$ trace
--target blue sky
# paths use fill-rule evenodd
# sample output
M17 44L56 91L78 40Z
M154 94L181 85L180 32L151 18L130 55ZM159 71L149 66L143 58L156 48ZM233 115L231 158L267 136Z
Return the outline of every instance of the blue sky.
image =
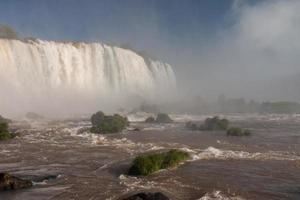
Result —
M202 41L212 37L216 31L229 23L226 16L232 5L233 0L188 0L186 1L180 0L75 0L0 0L0 24L6 24L11 26L24 36L32 36L45 39L54 40L102 41L112 43L128 43L140 50L146 50L155 55L155 50L160 46L171 48L187 46L187 47L196 46Z

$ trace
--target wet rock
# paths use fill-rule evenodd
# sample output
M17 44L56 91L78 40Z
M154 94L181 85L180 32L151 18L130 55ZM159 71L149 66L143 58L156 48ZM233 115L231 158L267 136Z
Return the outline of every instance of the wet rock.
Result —
M204 122L199 128L200 130L207 131L214 131L223 130L227 130L227 129L229 125L229 121L226 119L220 119L220 118L216 116L216 117L211 118L207 118Z
M38 182L51 181L56 179L60 176L58 175L46 175L42 176L35 178L31 179L35 182Z
M163 194L159 192L155 193L147 193L141 192L143 193L139 193L126 198L121 199L124 200L169 200L169 198Z
M169 116L169 115L164 113L160 113L157 115L156 122L159 123L172 123L173 121Z
M28 188L32 186L32 182L28 180L24 180L13 176L7 173L0 173L0 191L9 190L14 190L19 189Z
M238 127L232 127L228 129L227 132L227 136L250 136L251 134L251 132L250 131L246 129L244 130Z
M149 117L144 121L147 123L154 123L155 122L155 118L153 117Z
M129 122L127 118L117 114L111 115L106 115L101 111L98 112L92 115L91 119L92 127L90 130L90 132L94 133L105 134L112 133L116 133L120 132L124 129L129 125Z
M197 124L193 122L189 121L185 124L185 127L190 130L199 130L199 128Z
M158 115L157 113L156 119L153 117L149 117L144 121L147 123L172 123L173 121L168 114L163 113L159 113Z

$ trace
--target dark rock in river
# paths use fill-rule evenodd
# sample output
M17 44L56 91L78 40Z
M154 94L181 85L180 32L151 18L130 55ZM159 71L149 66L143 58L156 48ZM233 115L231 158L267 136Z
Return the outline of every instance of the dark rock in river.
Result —
M129 125L129 121L128 121L127 117L124 117L118 114L110 115L106 115L101 111L98 112L92 115L91 119L92 127L89 132L103 134L112 133L116 133L120 132L124 129Z
M199 128L200 130L207 131L214 131L223 130L227 130L227 129L229 125L229 121L226 119L220 119L220 118L216 116L212 118L207 118L204 122Z
M250 131L246 129L244 130L238 127L232 127L228 129L227 132L227 136L250 136L251 134L251 132Z
M9 190L14 190L19 189L28 188L32 186L32 182L28 180L24 180L10 175L11 174L5 173L0 173L0 191Z
M122 199L123 200L169 200L169 198L163 194L158 192L156 193L139 193L129 197Z
M155 118L153 117L149 117L144 121L147 123L155 123Z
M147 123L172 123L173 121L169 116L168 114L163 113L159 113L158 115L157 113L156 119L153 117L149 117L144 121Z
M169 116L169 115L164 113L160 113L158 114L157 115L156 122L159 123L172 123L173 121Z

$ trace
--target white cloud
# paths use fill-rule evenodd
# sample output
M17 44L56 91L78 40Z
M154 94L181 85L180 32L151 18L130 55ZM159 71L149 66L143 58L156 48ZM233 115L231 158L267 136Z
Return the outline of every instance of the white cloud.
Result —
M296 0L268 0L253 4L245 4L244 1L234 1L233 4L232 16L235 16L234 24L227 29L221 31L221 36L212 49L208 51L202 59L201 64L209 66L211 76L203 81L217 80L212 86L211 91L230 93L234 95L263 98L278 98L278 95L272 96L275 92L267 93L275 88L268 88L270 84L300 72L300 1Z

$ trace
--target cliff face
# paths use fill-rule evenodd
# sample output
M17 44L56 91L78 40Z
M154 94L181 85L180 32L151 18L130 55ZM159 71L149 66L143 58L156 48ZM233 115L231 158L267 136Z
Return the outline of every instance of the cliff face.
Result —
M57 107L63 106L67 101L80 101L85 98L90 103L100 106L101 102L105 103L119 102L127 100L131 97L139 97L154 101L158 99L166 100L172 96L176 89L176 82L174 73L171 66L165 63L142 57L133 51L98 43L61 43L49 41L35 40L25 41L4 39L0 39L0 78L1 82L0 89L0 109L4 109L4 105L10 107L12 99L20 101L29 108L32 108L31 102L37 102L39 107L45 105L45 101L53 100ZM81 103L88 103L84 101Z

